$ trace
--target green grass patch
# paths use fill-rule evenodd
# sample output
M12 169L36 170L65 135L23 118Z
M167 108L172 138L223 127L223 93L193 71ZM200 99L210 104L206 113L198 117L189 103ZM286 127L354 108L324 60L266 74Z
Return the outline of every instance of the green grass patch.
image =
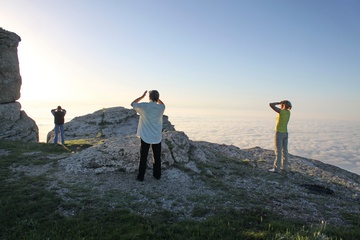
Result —
M68 151L65 146L61 145L45 143L24 142L18 141L8 141L0 140L0 149L5 149L11 151L11 153L16 154L33 152L52 153L61 153L66 152Z

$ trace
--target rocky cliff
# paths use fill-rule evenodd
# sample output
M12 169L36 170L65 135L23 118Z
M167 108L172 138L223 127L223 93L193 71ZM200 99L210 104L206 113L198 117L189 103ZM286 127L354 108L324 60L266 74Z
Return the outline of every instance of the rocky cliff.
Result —
M20 91L22 80L20 75L17 51L18 44L21 40L19 36L13 33L0 28L0 124L0 139L9 140L32 141L38 142L39 139L38 134L38 128L34 120L27 116L25 112L21 110L21 106L19 102L15 101L20 98Z
M135 172L138 166L139 152L139 139L135 136L139 117L134 109L127 109L123 107L114 107L96 111L96 112L75 118L64 125L65 136L65 140L90 139L95 142L94 146L73 155L62 162L68 172L79 173L90 172L103 173L116 171ZM210 153L214 150L221 152L227 157L238 156L237 147L224 145L209 147L214 149L203 150L202 144L191 141L184 132L176 131L174 127L168 119L168 116L164 115L163 125L162 165L165 168L169 167L176 163L189 163L190 156L198 161L205 161L209 158L213 158L215 153ZM48 132L48 142L52 142L54 137L54 131Z
M59 156L58 169L54 176L69 185L78 184L102 196L110 192L116 194L110 205L120 204L126 206L132 211L146 215L165 210L172 212L180 218L202 218L215 214L218 209L247 209L259 207L274 211L287 218L302 220L307 223L327 223L340 226L349 226L353 224L347 216L360 214L360 176L331 165L318 161L290 155L290 171L279 174L269 172L275 156L273 151L259 148L241 149L235 146L198 141L191 141L184 132L177 131L165 115L162 147L162 164L163 174L161 180L157 180L152 177L150 155L145 181L141 183L135 181L139 158L139 139L135 136L138 116L134 110L121 107L100 110L77 118L65 124L66 140L70 144L86 142L86 149L80 148L67 155ZM32 174L38 172L33 168L29 170L21 169ZM46 167L37 171L43 173L50 170ZM49 132L50 140L54 132ZM77 198L70 201L82 201Z

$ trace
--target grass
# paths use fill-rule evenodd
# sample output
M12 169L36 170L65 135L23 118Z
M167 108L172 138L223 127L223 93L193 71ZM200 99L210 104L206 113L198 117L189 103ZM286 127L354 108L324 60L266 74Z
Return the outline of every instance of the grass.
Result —
M6 150L9 154L0 156L0 239L158 239L278 239L360 239L360 217L346 213L346 217L352 221L356 227L350 228L337 228L323 224L316 226L309 226L304 223L281 218L277 214L264 209L261 205L250 209L233 209L196 205L193 214L203 220L179 220L173 212L165 211L156 212L149 216L142 216L134 213L121 204L116 205L110 208L105 202L116 197L118 193L110 190L102 199L84 186L69 187L63 182L54 187L49 186L50 177L45 174L31 176L12 171L11 167L15 164L19 166L26 165L57 164L57 160L42 159L40 154L66 154L86 148L94 144L93 142L76 140L68 143L64 146L51 144L12 142L0 141L0 150ZM64 198L59 195L59 188L69 188ZM209 212L216 212L211 217L207 217ZM197 201L196 196L190 201ZM238 196L243 196L241 191ZM132 201L130 196L127 201ZM212 197L208 197L210 202Z

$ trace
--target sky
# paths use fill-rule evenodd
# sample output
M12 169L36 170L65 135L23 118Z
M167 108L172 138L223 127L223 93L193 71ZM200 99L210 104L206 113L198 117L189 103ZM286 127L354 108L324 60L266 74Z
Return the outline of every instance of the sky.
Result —
M215 0L52 0L0 0L0 27L21 36L18 52L22 82L20 104L35 101L67 106L74 104L88 106L122 106L130 108L130 102L147 90L157 89L167 108L194 109L199 112L221 114L225 111L243 114L261 114L270 112L268 103L288 99L293 103L293 114L298 118L306 118L348 120L360 121L360 1L355 0Z

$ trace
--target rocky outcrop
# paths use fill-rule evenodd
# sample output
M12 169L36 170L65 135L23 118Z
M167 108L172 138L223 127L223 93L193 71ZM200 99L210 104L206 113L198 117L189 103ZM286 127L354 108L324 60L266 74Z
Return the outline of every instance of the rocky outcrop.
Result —
M25 112L21 110L21 104L15 101L20 98L20 90L22 81L19 70L19 64L17 52L18 43L21 41L20 37L14 33L5 30L0 27L0 123L1 121L0 130L0 139L7 140L14 140L38 142L39 140L38 128L34 120L27 116Z
M19 62L17 52L18 43L21 41L20 37L14 33L5 30L0 28L0 103L10 103L15 101L20 98L20 89L22 81L19 70Z
M140 142L136 135L137 126L139 118L135 110L122 107L115 107L96 111L96 112L75 118L64 125L65 135L65 140L87 139L94 143L94 145L71 156L61 161L61 165L65 168L67 172L78 173L84 173L89 172L102 173L118 171L127 172L135 172L138 167ZM243 156L239 147L225 145L213 144L209 144L205 142L197 142L191 141L185 133L180 131L176 131L174 127L168 119L168 116L163 116L163 123L162 160L162 167L165 169L176 163L183 164L189 167L193 166L193 161L201 162L205 162L209 159L215 159L220 152L222 157L238 159ZM48 132L48 142L52 142L54 137L54 131ZM150 150L149 159L152 157ZM148 164L152 168L150 160ZM211 175L211 171L207 174Z
M114 172L118 171L130 173L136 172L138 168L139 158L139 151L140 141L134 134L121 137L113 137L99 142L91 147L74 154L60 162L67 172L74 173L90 173L88 172L101 173ZM244 155L238 147L219 144L212 144L205 142L197 142L190 140L184 132L178 131L171 131L167 132L163 132L162 151L162 168L167 169L176 164L182 164L197 173L197 168L195 162L202 162L206 163L209 159L214 159L220 156L224 158L228 158L241 159ZM152 169L152 161L148 161L148 167ZM148 159L152 159L152 155L150 150ZM209 171L207 175L213 175Z
M136 111L131 109L127 109L123 107L113 107L111 108L105 108L97 111L93 113L82 116L76 117L69 122L65 123L64 128L65 136L65 140L76 139L103 138L101 139L116 138L120 138L129 135L135 135L137 127L139 117L136 113ZM163 120L163 131L174 131L175 129L173 125L168 121L168 117L164 115ZM53 130L48 133L47 138L47 142L53 142L54 136L54 132Z
M38 142L38 128L34 120L27 116L26 112L20 110L21 106L19 102L13 102L15 103L0 104L0 139L5 140L9 140L16 141L14 140L33 142Z
M67 171L76 173L93 171L99 173L117 171L133 172L138 168L139 150L139 140L136 136L137 125L139 118L135 110L122 107L114 107L96 111L96 112L75 118L64 125L65 136L65 140L88 139L92 139L96 144L89 148L73 155L66 159L62 163ZM162 164L164 168L178 162L185 163L189 161L188 154L190 150L190 142L187 136L182 132L176 131L174 127L168 119L168 116L164 115L163 120ZM48 142L53 142L54 136L54 131L48 132ZM149 155L149 159L151 156L151 150Z

